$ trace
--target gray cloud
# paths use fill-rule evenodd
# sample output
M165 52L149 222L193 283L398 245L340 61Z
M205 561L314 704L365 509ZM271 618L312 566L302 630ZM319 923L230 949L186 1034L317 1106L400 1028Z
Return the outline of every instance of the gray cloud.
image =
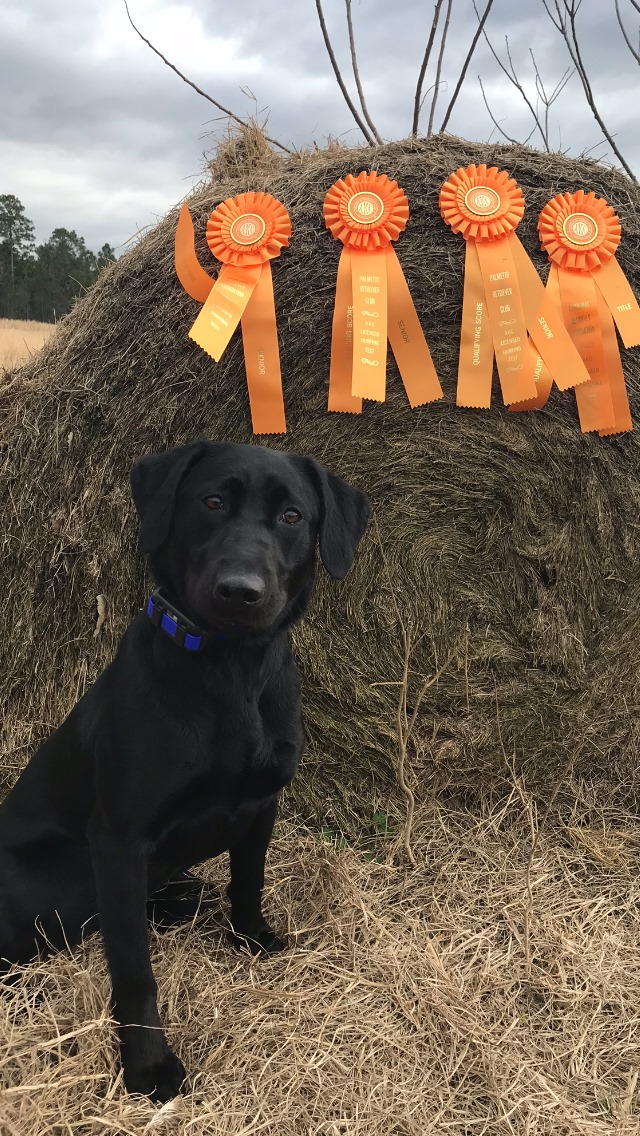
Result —
M4 111L0 125L0 191L19 195L42 240L58 225L77 229L93 248L107 240L119 245L178 201L202 174L202 153L220 127L215 110L167 69L133 33L120 0L69 0L63 5L31 0L28 6L5 0L0 48L0 97ZM193 80L242 115L255 109L243 87L253 91L259 111L269 108L269 131L284 142L302 145L334 135L355 142L361 139L334 81L320 33L313 0L256 0L242 4L219 0L132 0L132 13L142 30ZM384 137L400 138L410 131L415 84L433 8L422 0L354 0L353 9L361 70L371 113ZM600 108L630 163L640 172L640 145L635 127L639 70L625 46L616 23L613 4L584 0L580 13L581 46ZM504 33L508 34L514 62L528 93L534 98L532 48L544 80L551 90L569 62L564 45L545 14L540 0L496 0L488 26L494 46L505 60ZM509 135L524 140L533 124L523 100L501 73L481 40L448 129L471 139L485 139L495 132L481 98L476 75L481 74L494 116ZM578 154L601 140L575 75L550 113L552 144ZM455 0L435 122L439 125L476 23L471 0ZM345 78L352 90L343 0L325 0L326 17ZM421 125L427 125L431 93L427 93ZM597 145L596 153L607 158L607 146ZM626 23L634 35L631 4ZM425 86L433 81L433 60Z

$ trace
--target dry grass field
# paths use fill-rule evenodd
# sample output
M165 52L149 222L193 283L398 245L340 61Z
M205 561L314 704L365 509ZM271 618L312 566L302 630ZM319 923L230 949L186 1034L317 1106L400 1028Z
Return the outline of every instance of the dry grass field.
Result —
M25 362L41 348L55 329L54 324L18 320L0 319L0 373L4 370L19 366Z
M539 821L521 785L507 798L470 813L452 801L445 808L425 802L415 813L412 841L416 867L408 866L393 836L379 837L367 851L283 820L270 851L265 907L276 928L288 931L290 950L274 959L255 962L228 947L219 919L211 917L162 933L152 932L152 953L164 1023L190 1077L184 1096L161 1107L124 1093L108 1006L108 981L97 935L80 949L22 968L0 996L0 1133L4 1136L637 1136L640 1126L636 1091L640 1066L639 824L636 818L586 809L582 815L549 816L531 854L531 836ZM226 884L225 863L203 867L218 889Z

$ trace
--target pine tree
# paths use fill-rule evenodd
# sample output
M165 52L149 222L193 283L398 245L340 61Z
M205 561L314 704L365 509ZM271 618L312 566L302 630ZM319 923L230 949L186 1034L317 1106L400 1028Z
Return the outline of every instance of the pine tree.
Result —
M23 204L13 194L0 195L0 313L10 318L30 318L30 296L29 277L33 263L35 250L34 229L33 223L26 217Z
M0 195L0 317L23 319L35 319L47 322L56 321L70 310L77 296L88 289L105 266L116 259L114 249L106 242L96 255L86 245L84 239L73 230L56 228L48 239L36 248L33 223L26 217L22 203L14 195Z

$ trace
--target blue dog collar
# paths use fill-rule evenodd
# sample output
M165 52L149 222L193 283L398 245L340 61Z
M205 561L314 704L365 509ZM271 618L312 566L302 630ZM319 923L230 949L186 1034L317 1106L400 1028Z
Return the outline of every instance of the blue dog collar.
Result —
M161 589L157 588L152 593L149 599L146 611L152 623L170 637L177 645L195 653L204 646L208 637L206 633L201 630L162 595Z

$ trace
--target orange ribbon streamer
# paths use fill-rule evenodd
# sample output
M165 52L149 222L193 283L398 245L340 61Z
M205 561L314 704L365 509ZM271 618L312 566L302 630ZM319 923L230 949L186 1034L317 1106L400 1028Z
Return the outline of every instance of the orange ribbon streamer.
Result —
M490 408L493 362L495 357L504 401L507 406L527 408L537 404L553 378L562 390L589 380L585 367L563 324L562 319L545 294L544 286L514 230L524 214L524 196L515 181L505 172L483 164L456 170L442 186L439 201L443 220L466 240L465 276L457 390L457 405Z
M361 413L363 398L384 402L386 389L387 340L391 346L410 405L416 407L441 398L443 394L401 265L391 244L405 228L409 215L408 201L402 189L385 175L362 172L356 177L350 174L336 182L327 192L324 203L325 222L332 235L343 243L338 270L333 318L328 410Z
M211 215L207 223L206 237L210 251L223 264L215 282L202 267L196 256L193 224L186 202L182 206L175 237L175 266L178 277L186 292L204 305L189 332L189 336L215 360L219 361L237 326L241 323L247 382L253 430L255 434L285 433L286 427L279 357L275 305L270 261L287 245L291 234L291 223L285 208L271 195L263 193L248 193L224 200Z
M616 325L625 347L640 345L640 307L615 256L621 234L620 222L612 207L594 193L580 190L573 194L566 193L557 196L546 205L539 217L539 232L542 246L552 260L546 291L557 310L561 311L566 326L584 362L590 381L575 390L581 428L583 432L597 431L602 436L620 433L633 429L615 329Z

